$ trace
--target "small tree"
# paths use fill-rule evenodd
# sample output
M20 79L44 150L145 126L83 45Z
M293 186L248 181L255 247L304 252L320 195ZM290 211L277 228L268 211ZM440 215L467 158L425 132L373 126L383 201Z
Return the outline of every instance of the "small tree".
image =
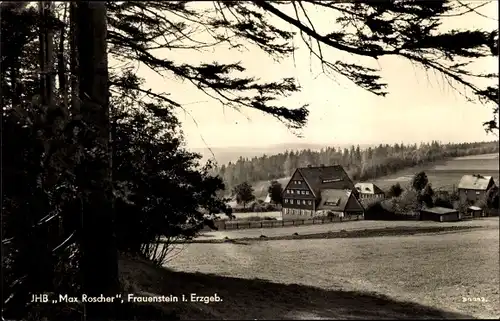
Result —
M236 200L238 204L243 204L243 207L246 208L247 203L253 201L255 198L254 193L253 195L254 190L251 185L246 182L243 182L233 188L233 193L236 197Z
M274 204L281 204L282 202L282 195L283 189L282 185L278 181L274 180L270 182L270 186L268 188L268 192L270 196L271 200Z
M398 197L402 194L403 190L399 183L395 183L397 184L392 185L388 193L389 195L387 196L392 197Z
M486 195L486 205L488 209L498 209L500 204L499 199L499 187L495 186L488 190L488 191Z
M412 181L412 186L415 191L419 192L421 191L426 187L429 182L428 178L425 172L423 171L416 174L415 175Z
M418 201L418 195L415 191L411 190L406 190L398 197L392 198L390 202L395 214L400 215L405 215L414 216L418 215L419 211L421 207L420 203Z
M432 188L431 184L427 184L424 189L420 192L418 199L421 204L423 203L424 204L429 207L432 207L434 204L433 200L434 192Z

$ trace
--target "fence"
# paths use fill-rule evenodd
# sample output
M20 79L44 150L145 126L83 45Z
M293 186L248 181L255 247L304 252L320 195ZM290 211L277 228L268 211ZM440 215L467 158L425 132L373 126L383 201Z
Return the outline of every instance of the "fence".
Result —
M293 226L308 225L331 223L336 222L357 221L363 219L363 215L354 215L342 218L338 217L325 217L309 219L303 219L281 220L282 221L274 220L252 221L221 221L215 222L215 226L220 230L246 229L253 228L272 228Z

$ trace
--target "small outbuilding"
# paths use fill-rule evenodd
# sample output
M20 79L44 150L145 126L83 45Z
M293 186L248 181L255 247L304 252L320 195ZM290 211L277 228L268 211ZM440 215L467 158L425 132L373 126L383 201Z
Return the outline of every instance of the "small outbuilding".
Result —
M460 220L460 216L458 211L454 209L445 208L441 207L433 207L429 208L422 208L420 212L420 220L429 220L441 222L447 222L458 221Z
M475 206L471 206L467 208L468 216L475 217L479 217L483 216L483 209L479 207Z

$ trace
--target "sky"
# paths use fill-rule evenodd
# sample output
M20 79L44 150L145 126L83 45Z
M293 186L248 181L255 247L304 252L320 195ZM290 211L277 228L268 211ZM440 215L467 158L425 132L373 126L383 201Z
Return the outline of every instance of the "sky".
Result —
M218 60L225 62L241 61L251 75L267 80L277 80L284 77L295 77L303 90L282 101L286 106L295 107L308 103L310 112L307 125L300 131L302 138L298 137L273 117L251 109L234 110L222 107L220 103L208 97L189 84L184 84L174 78L162 78L143 66L139 67L139 75L146 78L146 87L159 92L171 92L171 98L184 105L184 110L179 109L178 114L187 144L189 148L242 147L264 146L294 143L333 144L371 144L404 142L410 143L434 140L452 142L496 140L496 136L486 134L481 124L491 119L492 113L490 106L469 102L446 84L441 76L423 70L400 58L383 58L371 66L380 68L383 79L387 82L389 94L385 97L376 96L341 78L333 79L321 73L318 62L312 62L305 46L298 39L293 42L299 48L294 57L280 62L275 62L258 49L253 49L243 52L222 48L207 52L165 51L156 54L177 61L197 63ZM444 24L445 28L484 28L490 31L498 26L498 1L493 2L477 11L492 18L486 18L474 13L457 18L448 18ZM491 72L498 72L498 60L492 59L478 62L476 67ZM328 24L333 18L317 11L313 18L319 26ZM333 55L333 60L343 59L342 54L331 50L324 55Z

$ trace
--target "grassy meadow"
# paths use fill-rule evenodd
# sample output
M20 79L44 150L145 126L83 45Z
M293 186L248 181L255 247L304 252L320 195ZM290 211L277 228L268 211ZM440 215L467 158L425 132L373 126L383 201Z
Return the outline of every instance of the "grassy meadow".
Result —
M410 183L415 173L422 170L425 171L434 189L450 190L457 186L462 176L468 174L479 174L487 176L493 176L494 180L498 183L499 177L499 154L485 154L483 155L476 155L456 158L446 161L440 161L424 167L410 168L372 181L384 190L388 190L392 184L400 183L403 186Z
M223 302L203 307L205 312L213 318L273 318L277 319L374 318L496 318L500 317L499 286L499 239L498 218L486 218L474 222L481 222L482 229L439 233L417 232L410 235L350 238L250 241L239 243L201 244L189 244L173 259L169 262L168 267L183 278L194 277L203 279L210 284L195 283L196 291L215 292L225 296ZM482 298L488 302L463 302L465 299ZM405 225L409 222L391 222ZM293 229L300 232L302 227Z
M499 217L455 222L407 221L359 221L266 229L250 229L204 232L193 243L179 245L165 268L155 267L148 262L124 258L120 259L120 273L130 291L147 295L218 295L223 301L206 304L201 302L182 302L158 305L159 310L173 311L182 319L396 319L435 319L500 318ZM424 170L435 189L449 189L457 185L462 175L476 173L493 176L498 183L498 154L472 156L437 162L422 168L412 168L374 180L383 190L398 182L404 186L416 172ZM265 195L268 182L261 182L254 185L256 196ZM238 213L239 218L274 215L269 213ZM285 186L287 178L279 181Z

